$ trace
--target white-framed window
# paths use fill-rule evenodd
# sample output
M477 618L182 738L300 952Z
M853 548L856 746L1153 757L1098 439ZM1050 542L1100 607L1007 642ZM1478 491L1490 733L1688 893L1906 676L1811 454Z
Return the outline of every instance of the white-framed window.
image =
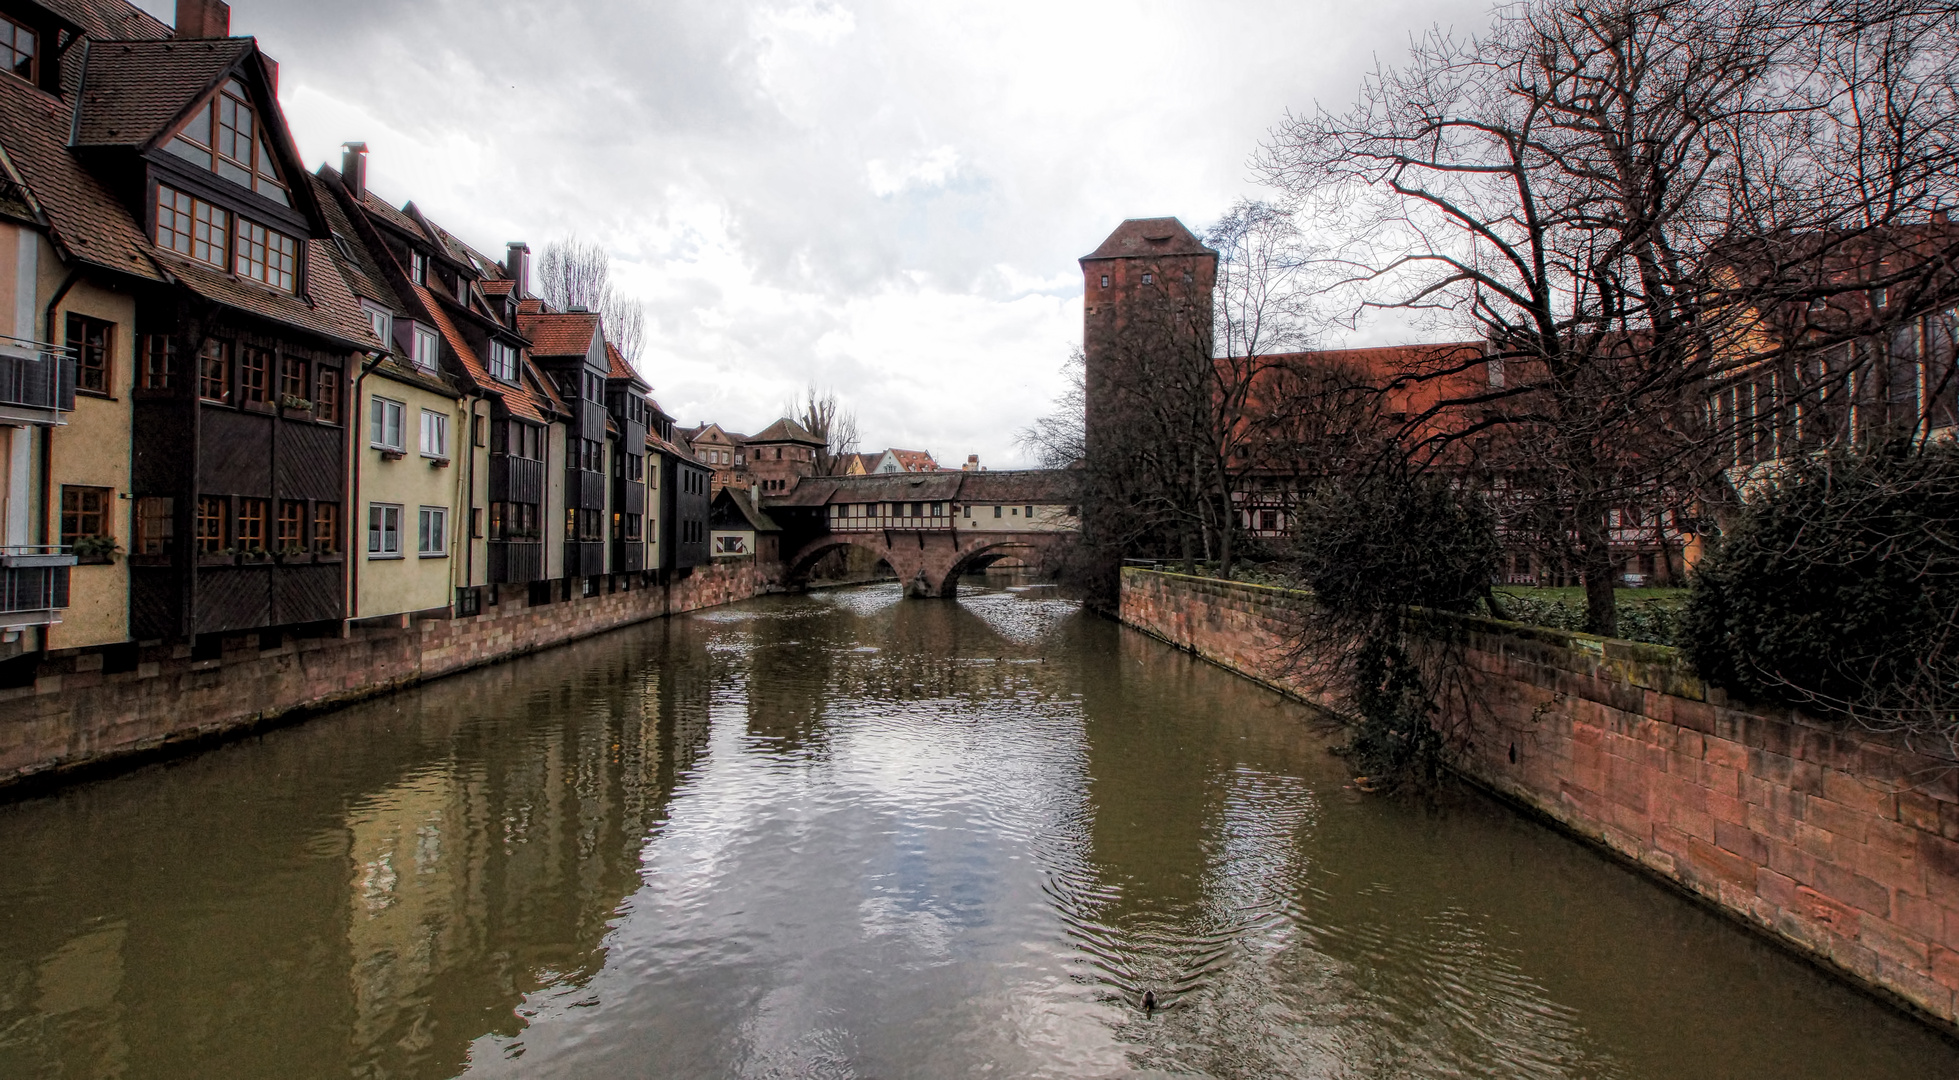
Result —
M492 340L489 348L490 373L493 377L507 383L515 383L517 379L517 352L516 348L500 340Z
M368 518L368 553L370 558L398 558L402 555L401 534L403 507L395 504L370 503Z
M396 452L405 452L404 433L405 405L401 402L376 396L370 400L370 443L374 448Z
M449 417L443 413L425 409L420 412L420 451L423 456L434 458L448 458L448 437Z
M368 301L362 301L362 309L369 319L374 336L385 345L391 345L393 316L386 308Z
M447 507L421 506L418 513L418 554L426 558L447 555Z
M435 371L438 365L438 352L439 340L435 331L429 328L416 326L412 336L412 360L416 367L429 371Z
M417 251L412 253L411 260L411 278L417 284L427 285L428 260L426 255Z

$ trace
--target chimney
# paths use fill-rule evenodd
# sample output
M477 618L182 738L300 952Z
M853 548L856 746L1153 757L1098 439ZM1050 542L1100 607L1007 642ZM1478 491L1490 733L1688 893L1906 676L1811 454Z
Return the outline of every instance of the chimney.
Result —
M343 144L343 161L341 170L343 181L355 200L359 201L365 197L367 187L365 178L368 152L365 142L350 142Z
M174 35L178 39L204 39L229 37L229 6L222 0L177 0Z
M512 297L514 301L521 301L527 298L527 281L530 250L526 242L508 242L505 264L506 273L513 282Z

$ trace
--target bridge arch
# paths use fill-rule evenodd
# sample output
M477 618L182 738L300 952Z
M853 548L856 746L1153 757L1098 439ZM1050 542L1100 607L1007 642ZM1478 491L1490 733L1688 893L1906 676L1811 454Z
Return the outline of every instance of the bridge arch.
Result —
M1019 556L1044 565L1047 551L1054 541L1038 534L980 535L960 545L949 565L943 571L935 595L949 598L956 595L958 579L966 573L983 567L998 559Z
M894 556L893 547L878 533L825 533L808 542L784 563L783 583L792 588L800 588L807 585L809 572L820 557L842 548L853 547L870 553L890 567L901 583L908 584L916 575L918 567L900 564L916 561Z

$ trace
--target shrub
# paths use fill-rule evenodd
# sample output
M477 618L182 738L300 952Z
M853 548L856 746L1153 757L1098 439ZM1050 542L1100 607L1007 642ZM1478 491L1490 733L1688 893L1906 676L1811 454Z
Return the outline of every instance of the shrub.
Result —
M1861 455L1835 453L1795 463L1752 501L1696 567L1683 626L1684 647L1704 678L1753 699L1787 703L1881 727L1937 731L1951 741L1959 699L1959 449L1900 444L1877 447Z
M1469 612L1488 594L1499 551L1493 515L1482 498L1434 477L1384 474L1325 484L1303 501L1296 514L1296 575L1310 584L1320 604L1322 618L1298 633L1294 655L1348 685L1356 719L1346 752L1371 787L1388 788L1434 780L1450 740L1434 725L1439 700L1455 672L1448 655L1433 642L1413 643L1407 624L1411 607Z

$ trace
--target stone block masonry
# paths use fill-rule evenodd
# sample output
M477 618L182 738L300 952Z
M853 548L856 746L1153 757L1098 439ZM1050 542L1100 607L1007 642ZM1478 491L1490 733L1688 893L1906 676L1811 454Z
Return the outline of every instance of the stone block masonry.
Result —
M1790 711L1739 702L1703 685L1675 650L1480 619L1449 617L1441 628L1459 645L1478 701L1471 740L1456 763L1461 773L1952 1032L1959 1024L1959 762L1885 735L1853 730ZM1123 571L1120 616L1124 623L1303 700L1324 704L1323 690L1285 674L1285 628L1310 615L1311 596L1288 590L1128 568Z
M350 628L343 635L305 638L283 633L275 644L255 632L224 637L221 656L201 657L186 643L141 648L117 665L114 651L90 650L54 655L42 663L33 686L0 690L0 787L218 738L663 616L731 603L769 591L772 570L746 558L717 562L664 585L600 578L598 595L559 599L562 582L551 582L552 602L531 606L528 585L502 586L498 602L473 617L410 619L405 626Z

